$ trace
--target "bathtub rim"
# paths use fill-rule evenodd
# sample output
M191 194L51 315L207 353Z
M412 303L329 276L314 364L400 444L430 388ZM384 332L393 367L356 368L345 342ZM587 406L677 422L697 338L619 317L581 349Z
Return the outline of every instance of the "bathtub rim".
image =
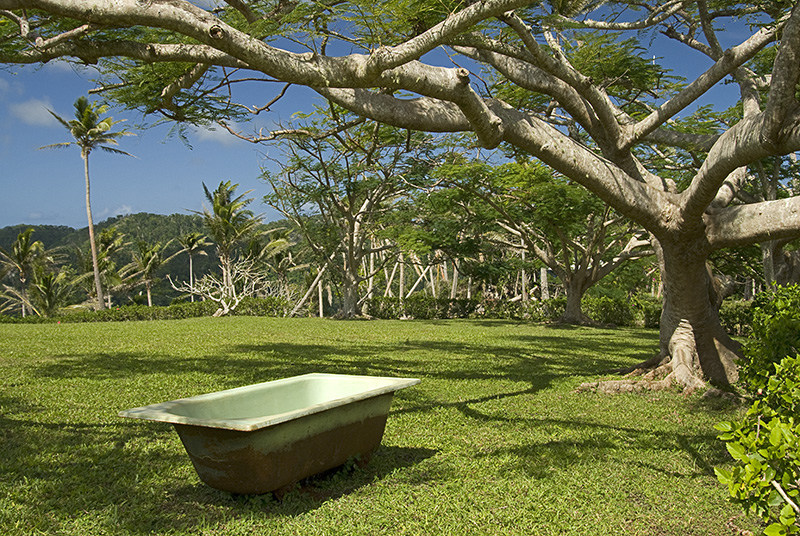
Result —
M119 417L153 421L158 422L251 432L334 408L397 391L420 383L421 379L380 376L358 375L315 372L212 392L124 410L119 412ZM216 399L278 385L316 379L316 378L338 380L354 379L379 381L381 385L351 394L286 412L250 418L200 418L176 414L172 409L188 402L206 401L211 402Z

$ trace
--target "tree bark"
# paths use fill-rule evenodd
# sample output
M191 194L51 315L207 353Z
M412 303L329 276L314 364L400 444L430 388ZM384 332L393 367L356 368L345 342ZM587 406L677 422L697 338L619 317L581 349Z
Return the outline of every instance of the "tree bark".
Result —
M337 315L340 318L354 318L358 313L359 292L358 294L359 279L357 273L355 276L351 273L351 269L357 269L357 267L347 267L343 273L342 288L342 294L343 302L342 307Z
M102 284L100 277L98 254L96 246L93 220L91 208L90 193L90 181L88 155L84 150L83 155L85 174L86 208L90 246L95 284L96 296L97 301L95 309L100 310L104 309L105 301L104 303Z
M671 366L675 381L691 391L703 386L705 379L717 386L729 386L738 380L736 364L739 354L740 345L732 339L721 326L718 310L721 303L713 278L707 266L708 253L702 248L703 238L698 238L694 247L686 247L686 241L660 241L663 254L662 275L665 291L660 330L661 355L671 356Z
M575 276L569 278L564 282L567 300L564 312L558 322L573 324L590 324L593 322L582 312L582 299L585 292L586 282L583 278Z

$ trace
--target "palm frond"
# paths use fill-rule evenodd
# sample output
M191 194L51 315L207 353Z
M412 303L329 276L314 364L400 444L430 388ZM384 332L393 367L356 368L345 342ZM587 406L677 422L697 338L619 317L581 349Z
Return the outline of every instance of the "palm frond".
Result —
M99 148L104 151L109 153L128 156L130 157L137 158L136 156L132 154L122 150L107 146L100 146Z
M57 143L51 144L45 146L39 147L38 150L47 149L57 149L66 148L77 144L74 142L61 142Z

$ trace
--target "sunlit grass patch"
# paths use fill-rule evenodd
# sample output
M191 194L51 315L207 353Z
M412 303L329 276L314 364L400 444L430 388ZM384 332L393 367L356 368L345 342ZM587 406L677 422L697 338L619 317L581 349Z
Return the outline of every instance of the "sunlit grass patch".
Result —
M729 535L733 525L751 529L756 522L742 518L714 477L712 466L727 463L727 452L715 438L714 423L734 416L738 408L708 406L699 399L670 392L611 396L575 392L576 385L652 355L658 344L657 332L631 329L559 328L501 321L367 322L239 317L161 322L42 325L0 325L0 531L4 534L505 534L546 535L622 534ZM304 481L279 502L271 494L256 497L236 496L209 488L198 480L176 434L166 425L118 419L118 410L233 387L316 371L422 378L421 384L396 394L382 445L365 468L353 465Z

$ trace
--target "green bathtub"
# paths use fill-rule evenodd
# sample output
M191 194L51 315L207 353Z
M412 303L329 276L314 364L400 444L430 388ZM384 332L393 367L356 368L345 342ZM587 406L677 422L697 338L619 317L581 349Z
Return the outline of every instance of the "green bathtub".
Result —
M304 478L341 465L354 456L368 457L380 444L394 391L420 383L419 379L313 373L294 377L236 388L122 411L119 416L173 424L201 480L213 488L240 494L257 494L280 490Z

